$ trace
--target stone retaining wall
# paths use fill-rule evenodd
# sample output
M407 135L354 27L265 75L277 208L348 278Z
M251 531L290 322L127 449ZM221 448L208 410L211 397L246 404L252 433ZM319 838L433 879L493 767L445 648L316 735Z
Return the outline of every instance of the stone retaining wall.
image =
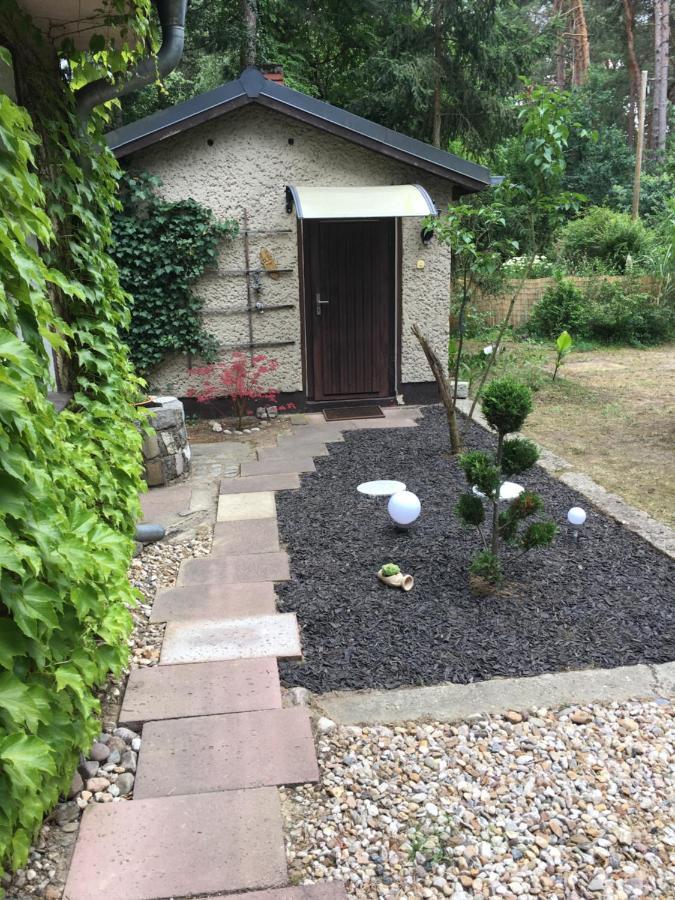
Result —
M149 423L155 431L145 438L142 449L144 460L146 481L150 487L164 485L189 472L190 468L191 452L188 440L182 403L176 398L158 398L155 402L160 405L153 409Z

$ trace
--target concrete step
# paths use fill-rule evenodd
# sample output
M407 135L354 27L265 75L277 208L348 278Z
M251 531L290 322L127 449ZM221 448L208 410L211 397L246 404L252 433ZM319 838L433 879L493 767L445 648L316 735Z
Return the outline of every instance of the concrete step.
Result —
M183 719L190 717L219 715L256 710L281 708L282 703L277 664L274 659L245 659L232 661L159 666L135 669L131 671L127 684L120 715L120 724L135 730L144 723L152 720Z
M304 708L288 708L149 722L144 726L143 737L134 789L134 799L278 785L288 785L317 781L319 774L309 716Z
M347 894L343 883L339 881L322 881L311 885L300 885L262 891L257 891L233 895L210 898L210 900L345 900Z
M232 555L275 552L279 551L279 537L276 517L267 519L255 519L238 522L222 522L215 525L211 556L216 557L224 555Z
M200 584L218 584L223 585L282 581L290 579L289 558L284 550L270 553L253 553L230 556L219 555L201 558L184 560L181 564L177 580L177 586Z
M240 471L242 477L295 473L316 472L313 460L305 451L301 454L292 451L287 458L246 462L241 464Z
M282 886L287 883L286 857L279 797L276 788L262 788L91 805L84 813L64 892L64 900L91 900L104 897L137 900L238 892Z
M174 620L186 620L236 618L267 615L273 615L276 611L276 596L272 582L256 582L241 584L199 583L160 591L153 604L150 616L150 622L162 622Z
M285 490L294 490L300 488L300 480L297 473L282 473L273 475L255 475L248 477L242 477L222 479L220 483L220 495L262 492L271 492Z
M242 521L253 519L267 519L276 517L276 507L274 495L271 491L257 491L253 492L240 492L218 496L217 522Z
M160 655L160 665L237 659L274 657L296 659L301 658L301 646L297 620L294 612L275 615L226 620L212 620L177 622L168 622Z
M269 460L279 460L281 459L292 460L297 453L297 448L291 443L282 446L262 448L257 450L257 454L258 460L264 461ZM302 452L302 456L310 456L314 458L321 456L329 456L329 451L326 444L317 442L316 444L303 443Z

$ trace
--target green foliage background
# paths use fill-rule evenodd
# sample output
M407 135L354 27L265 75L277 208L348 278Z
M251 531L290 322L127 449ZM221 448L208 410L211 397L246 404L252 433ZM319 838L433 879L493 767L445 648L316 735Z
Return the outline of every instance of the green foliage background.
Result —
M225 238L233 238L238 232L238 223L233 220L216 223L212 213L191 199L174 202L166 201L156 193L160 180L144 173L129 173L123 177L120 194L123 205L113 218L114 258L118 265L122 285L133 297L130 326L124 331L133 361L141 372L147 372L159 364L168 353L181 352L196 355L206 362L214 361L217 348L216 340L204 330L201 319L203 300L192 291L192 286L208 267L216 264L219 242Z
M13 46L15 68L28 111L0 92L0 514L0 869L22 866L42 817L68 786L80 752L88 748L99 727L97 688L126 664L134 593L127 578L141 479L140 437L133 404L139 385L117 332L128 325L127 297L120 287L117 270L108 252L111 235L110 212L114 205L118 167L101 139L102 117L90 123L88 136L75 116L72 90L65 81L57 59L14 3L5 3L0 14L1 43ZM74 400L59 416L47 397L50 377L44 338L61 351ZM11 62L7 50L1 50L4 64Z

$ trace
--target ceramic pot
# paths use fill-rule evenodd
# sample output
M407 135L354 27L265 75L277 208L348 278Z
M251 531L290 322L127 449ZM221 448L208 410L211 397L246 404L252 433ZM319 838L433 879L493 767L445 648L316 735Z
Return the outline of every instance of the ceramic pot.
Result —
M407 592L413 588L414 584L414 579L412 575L401 573L397 573L396 575L386 576L382 574L382 569L380 569L378 573L378 579L383 583L391 587L399 588Z

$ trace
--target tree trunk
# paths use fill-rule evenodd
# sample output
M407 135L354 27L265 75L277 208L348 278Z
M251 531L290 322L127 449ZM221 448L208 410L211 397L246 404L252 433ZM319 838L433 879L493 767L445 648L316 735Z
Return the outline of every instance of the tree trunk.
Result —
M448 421L451 451L454 456L462 451L462 444L457 424L453 394L444 369L437 355L431 347L417 325L413 325L411 330L419 342L425 354L427 360L438 386L442 401L446 411Z
M257 37L257 4L258 0L240 0L241 19L243 28L242 42L240 56L240 65L242 70L247 67L256 65Z
M640 83L640 67L635 49L634 32L635 10L635 0L623 0L624 24L626 40L626 59L629 76L630 92L630 100L627 124L627 135L630 145L635 146L636 130L636 122Z
M670 29L669 16L669 0L654 0L654 87L650 134L650 147L661 154L665 148L667 128L669 58Z
M566 86L566 57L567 51L566 44L565 27L562 22L557 26L555 57L555 75L556 87L560 90L564 90ZM565 0L554 0L552 12L554 17L558 17L562 20L566 14L565 7Z
M583 0L572 0L573 4L571 11L572 17L574 56L572 82L578 86L583 85L587 79L590 62L590 46Z
M434 147L441 148L441 93L442 71L442 0L435 0L434 5L434 81L433 114L432 143Z

